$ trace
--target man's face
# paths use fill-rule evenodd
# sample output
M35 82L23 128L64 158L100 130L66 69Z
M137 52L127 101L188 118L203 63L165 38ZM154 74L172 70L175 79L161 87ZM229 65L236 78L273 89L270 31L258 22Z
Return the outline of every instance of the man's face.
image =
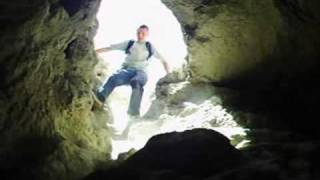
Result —
M149 30L146 28L139 28L137 31L137 36L138 40L142 40L142 41L146 40L149 35Z

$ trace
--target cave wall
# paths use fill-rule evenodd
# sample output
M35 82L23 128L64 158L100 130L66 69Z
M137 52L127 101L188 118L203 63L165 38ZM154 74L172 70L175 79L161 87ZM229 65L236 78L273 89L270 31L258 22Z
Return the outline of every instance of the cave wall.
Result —
M41 179L73 179L82 177L94 169L99 162L108 158L111 150L107 128L105 122L95 121L96 115L92 110L93 102L91 95L93 76L93 68L97 61L92 42L97 27L96 14L101 0L82 0L78 1L66 0L34 0L30 1L4 0L0 2L0 41L2 45L0 52L0 70L1 74L0 105L0 179L18 179L22 178Z
M320 53L319 49L320 43L320 2L316 0L303 1L289 0L240 0L161 0L174 13L181 25L188 48L189 53L188 62L188 69L193 83L203 82L232 89L232 93L223 93L219 94L224 99L225 106L229 107L230 111L239 112L235 114L244 125L252 129L259 128L271 128L275 130L288 130L319 137L320 135L314 128L317 122L316 114L317 110L317 105L320 99L318 83L320 82L320 78L318 69Z
M11 0L2 0L0 4L0 41L2 45L0 52L0 170L0 179L19 179L24 178L43 179L75 179L84 176L94 169L99 162L107 159L111 149L109 141L109 131L100 112L96 113L93 109L93 102L90 92L93 87L93 69L97 61L92 42L97 26L95 15L101 0L32 0L27 1ZM181 24L189 50L188 67L193 82L211 83L229 88L237 88L227 98L232 108L255 112L259 111L271 116L265 120L259 116L251 122L245 122L250 128L281 127L307 132L314 127L317 119L313 119L312 115L317 112L316 106L319 98L317 85L319 81L318 65L320 41L319 13L320 3L316 0L303 1L289 0L274 1L270 0L162 0L173 12Z
M262 83L262 76L266 82L275 76L289 76L295 73L309 68L316 64L319 57L318 47L320 43L319 30L320 14L318 10L320 6L319 1L306 1L284 0L277 1L271 0L264 0L260 1L250 0L189 0L185 1L161 0L165 5L173 11L180 23L184 32L190 55L189 59L190 70L194 79L198 81L202 81L222 83L235 82L244 79L255 80L255 83Z

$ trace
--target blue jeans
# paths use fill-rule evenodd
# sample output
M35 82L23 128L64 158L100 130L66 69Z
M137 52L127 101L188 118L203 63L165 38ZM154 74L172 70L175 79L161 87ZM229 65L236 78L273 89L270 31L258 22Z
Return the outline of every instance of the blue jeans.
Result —
M139 115L140 113L140 107L143 93L144 89L143 88L147 81L147 76L146 72L132 68L122 68L112 75L103 86L99 88L97 94L99 98L103 101L111 94L115 87L123 85L131 85L132 89L132 90L129 107L127 113L133 115Z

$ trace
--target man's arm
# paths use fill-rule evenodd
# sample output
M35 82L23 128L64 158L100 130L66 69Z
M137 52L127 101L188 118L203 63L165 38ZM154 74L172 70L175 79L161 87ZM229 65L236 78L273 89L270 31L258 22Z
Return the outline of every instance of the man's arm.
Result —
M161 60L161 61L167 74L170 73L170 67L166 60L164 59Z
M162 64L166 72L166 73L170 73L170 67L168 63L164 57L163 57L161 53L159 53L159 51L154 47L153 46L154 50L154 56L161 61Z
M96 49L96 53L99 53L108 52L114 49L110 48L112 47L106 47L102 48Z
M128 41L124 41L116 44L111 44L110 46L102 48L97 49L96 52L99 53L108 52L114 50L123 50L123 52L126 48L128 43Z

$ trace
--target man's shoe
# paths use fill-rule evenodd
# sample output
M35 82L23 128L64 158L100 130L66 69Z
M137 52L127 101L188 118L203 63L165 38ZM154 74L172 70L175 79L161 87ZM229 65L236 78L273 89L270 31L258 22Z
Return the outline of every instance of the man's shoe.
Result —
M102 108L104 105L104 100L100 99L98 94L96 92L92 91L92 95L94 100L94 105L99 106L97 107Z
M128 119L128 124L131 125L132 125L140 121L142 118L139 114L133 114L135 115L131 114L129 114L127 115Z
M129 133L130 129L130 126L126 126L126 127L121 134L113 134L112 139L115 140L121 140L119 141L123 140L121 141L128 140Z
M141 118L139 114L133 114L135 115L131 114L126 115L128 116L128 119L137 119Z
M137 115L128 114L127 117L128 117L128 121L126 126L124 130L123 130L121 134L114 134L112 138L112 139L117 140L128 140L129 136L130 129L133 125L141 120L141 119L140 115L135 114Z

